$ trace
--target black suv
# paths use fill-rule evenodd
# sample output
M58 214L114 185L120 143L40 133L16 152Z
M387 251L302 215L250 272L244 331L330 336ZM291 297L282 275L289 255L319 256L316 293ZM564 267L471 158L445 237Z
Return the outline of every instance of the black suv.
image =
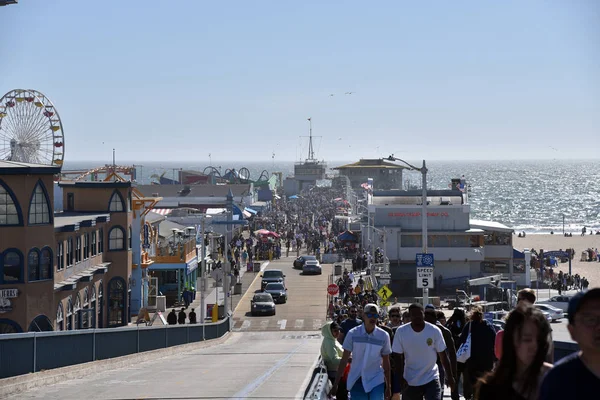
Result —
M262 279L261 284L261 291L264 291L265 287L270 283L282 283L285 287L285 274L281 270L277 270L273 269L274 270L265 270L261 275Z

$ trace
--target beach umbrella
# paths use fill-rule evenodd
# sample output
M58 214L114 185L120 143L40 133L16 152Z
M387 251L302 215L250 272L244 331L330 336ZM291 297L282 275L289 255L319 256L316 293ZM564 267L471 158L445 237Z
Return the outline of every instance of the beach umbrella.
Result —
M254 231L255 235L266 235L271 232L266 229L259 229L259 230Z
M287 197L290 199L296 199L300 198L296 195L292 195L292 196Z

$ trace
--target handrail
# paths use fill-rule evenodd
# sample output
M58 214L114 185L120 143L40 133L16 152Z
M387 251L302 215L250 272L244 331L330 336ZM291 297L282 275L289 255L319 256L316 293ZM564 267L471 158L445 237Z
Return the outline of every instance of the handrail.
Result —
M328 394L332 386L328 376L327 369L320 355L315 362L311 380L310 381L305 390L304 397L305 400L319 400L328 398Z

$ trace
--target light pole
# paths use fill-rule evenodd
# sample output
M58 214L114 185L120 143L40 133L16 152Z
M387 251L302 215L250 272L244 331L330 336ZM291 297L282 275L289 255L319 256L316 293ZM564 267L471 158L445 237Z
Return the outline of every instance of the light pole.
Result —
M427 253L428 244L427 219L427 172L426 163L423 159L423 164L421 168L416 167L401 159L397 158L392 154L388 158L388 160L393 161L399 161L403 163L408 166L409 170L417 171L421 172L422 176L422 243L422 247L423 255ZM429 300L428 295L428 288L423 288L423 303L424 305L428 304Z

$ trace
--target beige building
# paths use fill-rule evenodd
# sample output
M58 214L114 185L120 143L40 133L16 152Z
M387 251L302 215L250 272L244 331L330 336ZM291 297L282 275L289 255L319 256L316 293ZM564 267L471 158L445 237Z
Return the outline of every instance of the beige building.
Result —
M0 333L35 331L83 329L93 327L123 326L129 322L129 297L132 257L132 190L130 182L62 182L55 187L54 176L60 172L58 167L4 161L0 161ZM55 213L55 200L64 207Z
M347 177L350 181L352 189L360 189L362 184L367 183L369 178L373 178L373 189L377 190L402 189L402 171L406 168L383 159L361 159L357 162L332 168L339 171L339 175Z

